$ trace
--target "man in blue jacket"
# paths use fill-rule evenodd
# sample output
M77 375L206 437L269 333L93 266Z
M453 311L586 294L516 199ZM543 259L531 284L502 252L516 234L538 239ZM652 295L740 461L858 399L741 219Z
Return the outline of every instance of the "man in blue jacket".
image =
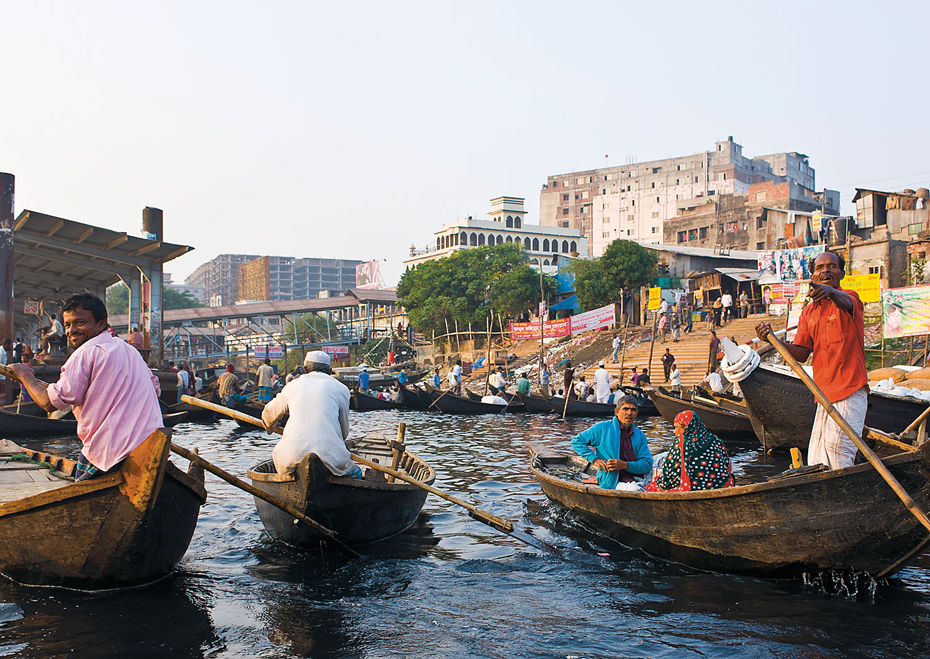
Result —
M643 432L634 426L638 411L637 401L631 396L627 395L619 398L616 403L614 419L598 423L572 438L571 445L578 454L593 464L597 470L596 481L600 488L607 489L615 489L620 482L628 483L649 473L653 465L652 455Z

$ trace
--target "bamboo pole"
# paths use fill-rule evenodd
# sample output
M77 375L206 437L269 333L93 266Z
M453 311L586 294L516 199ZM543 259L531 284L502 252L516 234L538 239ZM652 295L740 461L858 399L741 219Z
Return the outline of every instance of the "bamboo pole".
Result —
M489 391L489 381L491 369L491 340L493 328L493 309L491 309L491 315L487 324L488 329L487 334L487 347L486 366L487 368L484 395L488 395Z

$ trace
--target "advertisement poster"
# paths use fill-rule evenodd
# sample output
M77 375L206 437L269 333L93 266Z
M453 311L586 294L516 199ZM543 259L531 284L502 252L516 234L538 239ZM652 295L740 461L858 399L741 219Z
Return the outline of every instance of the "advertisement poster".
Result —
M883 316L883 335L886 339L930 334L930 285L888 289L882 293Z
M611 304L597 309L570 317L570 328L573 335L578 333L610 327L615 321L615 305Z
M875 302L879 302L881 298L880 274L876 273L875 274L855 275L846 275L842 280L840 285L842 289L855 291L860 299L864 303Z
M571 259L560 258L556 278L557 279L558 291L561 294L574 292L574 275Z
M648 310L654 310L659 309L661 302L661 287L649 288Z
M283 347L279 346L273 346L268 348L267 353L267 357L270 359L279 359L283 358Z
M763 301L766 305L773 304L786 304L791 301L794 304L804 304L806 298L808 293L808 283L799 281L790 281L784 283L768 284L762 285L762 295Z
M376 260L362 263L356 266L356 288L363 289L378 289L380 286L379 261Z
M761 252L758 257L759 284L772 284L796 280L803 280L811 278L807 266L809 259L820 255L826 250L824 245L816 245L801 248Z
M534 339L539 340L540 336L540 328L539 321L533 322L510 322L510 332L512 340L525 340ZM564 318L545 322L544 329L544 338L556 338L570 335L570 318Z

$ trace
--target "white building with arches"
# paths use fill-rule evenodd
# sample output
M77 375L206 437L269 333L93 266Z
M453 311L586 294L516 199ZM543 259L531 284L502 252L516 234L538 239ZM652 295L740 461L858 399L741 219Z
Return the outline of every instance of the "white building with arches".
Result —
M523 198L502 196L491 200L491 210L488 214L490 220L476 220L470 217L464 220L447 224L435 233L435 240L423 248L410 247L410 256L404 263L406 269L414 268L422 262L446 257L458 250L491 245L519 242L527 254L530 265L537 267L540 262L547 273L555 273L559 257L571 257L588 254L588 241L578 229L527 224Z

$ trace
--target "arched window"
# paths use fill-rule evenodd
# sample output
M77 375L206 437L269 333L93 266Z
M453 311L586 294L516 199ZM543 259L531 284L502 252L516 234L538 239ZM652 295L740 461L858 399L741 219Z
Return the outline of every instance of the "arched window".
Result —
M485 244L485 237L483 233L479 233L478 236L478 246L484 246Z
M538 238L534 238L532 242L532 247L533 251L539 251L539 242Z
M514 218L514 227L517 228L521 228L522 222L521 223L521 218L518 216Z
M543 251L545 252L549 252L550 248L550 244L548 239L544 239L543 246Z
M464 232L461 232L459 236L461 246L462 245L467 245L468 243L468 237L467 233L463 231Z
M436 242L436 246L437 250L442 248L441 241L441 237L437 237Z
M477 246L478 244L478 238L477 234L473 232L470 236L470 245L473 246Z
M512 237L508 235L506 238L506 242L508 243L512 243L513 241Z
M562 252L564 253L568 253L569 249L568 241L564 240L562 242Z
M544 267L545 266L549 266L550 264L549 260L547 259L546 258L543 262Z
M497 245L502 245L504 241L503 235L498 235L496 241Z
M531 247L531 243L529 238L528 237L524 239L524 249L528 251L529 251Z
M576 241L572 241L570 247L571 252L573 253L577 253L577 245Z
M508 215L506 219L506 227L509 228L513 228L513 217Z

